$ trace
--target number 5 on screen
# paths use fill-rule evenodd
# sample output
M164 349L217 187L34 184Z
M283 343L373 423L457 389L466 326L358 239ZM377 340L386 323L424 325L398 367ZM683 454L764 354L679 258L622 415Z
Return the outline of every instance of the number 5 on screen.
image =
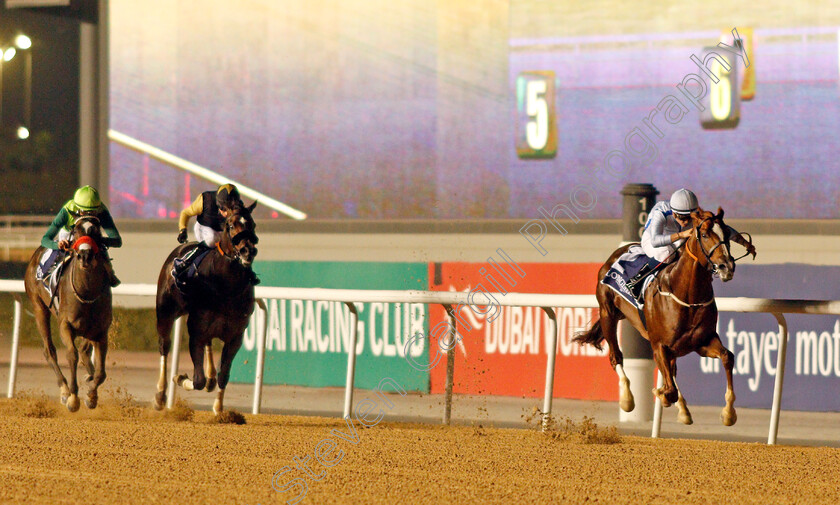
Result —
M527 159L546 159L555 158L557 151L557 135L555 113L555 75L553 71L526 71L519 74L516 81L517 122L516 135L516 147L518 158Z

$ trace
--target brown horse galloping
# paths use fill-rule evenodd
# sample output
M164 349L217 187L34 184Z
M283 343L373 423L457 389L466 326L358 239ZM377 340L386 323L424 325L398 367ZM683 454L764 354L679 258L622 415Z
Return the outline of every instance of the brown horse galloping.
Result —
M156 409L161 410L166 402L166 381L167 359L171 344L171 331L176 318L186 314L190 353L194 367L192 380L185 373L174 378L176 384L187 390L214 390L218 379L219 390L213 407L214 413L219 414L223 409L224 390L228 382L232 361L242 344L243 336L255 303L251 266L257 253L255 227L251 212L257 206L255 201L250 207L235 207L226 219L218 246L203 259L198 268L199 276L187 296L179 290L171 273L174 260L190 249L198 247L198 243L190 243L177 247L166 260L159 275L156 304L157 326L161 359L160 372L154 404ZM221 340L223 345L217 378L210 341L215 338Z
M36 278L35 273L45 248L40 246L33 255L26 269L24 280L26 293L33 305L36 324L43 341L45 357L55 372L60 390L61 400L71 412L77 411L79 407L77 376L77 364L80 357L87 374L88 393L85 402L89 409L96 408L98 401L98 388L106 378L105 366L108 344L108 331L112 321L112 298L109 273L106 267L107 251L102 244L102 235L99 221L94 217L82 217L77 220L72 233L73 245L69 252L70 258L56 288L57 309L45 287ZM51 338L50 319L51 310L57 317L61 339L67 350L70 380L68 384L57 362L56 349ZM75 345L75 337L83 337L79 353ZM95 368L91 355L95 347Z
M600 319L587 331L576 335L574 342L591 344L600 350L603 340L608 341L610 361L619 377L621 408L628 412L634 409L634 401L629 385L629 380L623 370L623 356L617 341L617 322L625 317L651 345L656 364L663 378L663 387L652 390L665 407L677 402L680 421L685 424L692 424L691 415L675 380L677 374L676 359L695 351L702 356L720 359L725 369L727 379L726 404L721 413L723 425L730 426L738 420L734 407L735 396L732 382L733 354L724 347L716 331L717 313L712 284L714 274L718 274L723 282L731 280L734 274L736 260L731 255L729 245L731 229L723 221L724 210L718 208L717 215L699 209L691 215L694 232L686 241L678 260L664 269L649 285L644 296L644 316L648 327L643 324L637 309L606 285L599 282L596 293L600 308ZM612 265L632 245L626 245L615 251L599 270L598 279L603 279Z

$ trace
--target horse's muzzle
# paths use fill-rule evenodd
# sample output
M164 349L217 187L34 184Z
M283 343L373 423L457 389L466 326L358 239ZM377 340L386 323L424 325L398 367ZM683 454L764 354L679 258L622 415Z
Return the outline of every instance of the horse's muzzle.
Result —
M250 245L246 245L238 249L238 253L239 259L241 264L246 267L250 267L254 260L256 256L258 251L256 247Z
M723 282L727 282L733 278L734 274L734 265L730 266L726 264L717 264L716 267L716 271Z

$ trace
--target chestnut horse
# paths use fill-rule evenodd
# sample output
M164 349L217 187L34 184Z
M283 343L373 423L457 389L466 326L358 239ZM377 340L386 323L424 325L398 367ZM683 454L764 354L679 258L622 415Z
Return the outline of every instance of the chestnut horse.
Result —
M47 290L35 275L41 257L46 248L38 247L30 260L24 276L25 291L33 305L36 324L43 341L46 360L52 367L56 375L62 401L71 413L79 409L77 374L77 364L80 357L87 372L86 380L88 387L86 406L91 409L96 408L98 401L98 388L106 379L105 362L108 346L108 331L112 321L112 298L109 273L106 268L107 250L102 244L101 228L97 217L80 217L75 223L72 233L72 248L68 251L70 258L66 265L57 267L67 270L61 276L56 289L57 308ZM52 340L50 324L50 312L57 317L60 336L66 348L70 380L68 384L57 362L56 349ZM78 353L75 343L76 337L83 337ZM95 348L95 357L90 356Z
M691 415L675 380L677 374L676 359L695 351L702 356L720 359L726 372L727 386L725 397L726 404L721 413L723 425L730 426L738 420L734 407L735 396L732 383L733 353L724 347L716 330L718 314L712 286L713 275L719 275L723 283L732 280L736 261L730 253L730 229L723 221L724 210L718 208L717 214L699 209L691 214L693 233L684 243L678 260L664 268L645 290L643 311L647 326L643 324L638 310L608 286L599 282L596 293L600 309L600 317L589 330L578 334L573 340L582 344L591 344L600 349L604 339L609 345L609 356L611 364L619 376L620 406L624 411L631 412L635 404L623 366L623 356L617 341L617 322L625 317L651 345L655 362L663 378L663 386L653 391L665 407L677 402L680 421L685 424L692 424ZM612 265L632 244L617 249L599 270L598 279L603 279Z
M198 243L189 243L176 247L165 261L159 275L156 302L157 330L159 338L160 372L154 404L156 409L161 410L166 402L166 379L167 361L171 343L171 330L176 319L186 313L190 355L195 369L191 380L185 373L175 377L175 383L187 390L215 390L217 380L219 389L213 407L214 413L219 414L223 409L224 390L228 382L232 362L242 343L244 333L255 303L251 266L257 253L255 227L251 212L257 206L255 201L250 207L235 207L225 221L219 244L200 263L197 278L192 280L193 285L188 294L183 293L176 285L172 275L173 261L190 249L198 247ZM221 340L223 345L217 378L210 342L215 338Z

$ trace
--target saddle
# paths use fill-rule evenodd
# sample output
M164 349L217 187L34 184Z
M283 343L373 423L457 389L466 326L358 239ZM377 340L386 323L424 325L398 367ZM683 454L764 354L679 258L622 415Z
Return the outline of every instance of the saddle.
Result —
M180 257L173 260L173 267L171 274L175 282L176 287L184 294L188 293L193 282L198 276L198 269L202 261L213 249L205 247L199 246L194 249L188 251Z
M42 255L35 273L36 280L40 281L42 285L46 290L52 299L56 289L65 264L70 261L71 255L67 254L63 251L58 250L46 249ZM54 253L56 257L49 261Z
M631 304L642 314L644 305L644 292L659 272L657 271L646 277L632 289L627 284L648 262L648 258L644 253L641 246L633 245L615 261L605 276L600 282L606 285Z

